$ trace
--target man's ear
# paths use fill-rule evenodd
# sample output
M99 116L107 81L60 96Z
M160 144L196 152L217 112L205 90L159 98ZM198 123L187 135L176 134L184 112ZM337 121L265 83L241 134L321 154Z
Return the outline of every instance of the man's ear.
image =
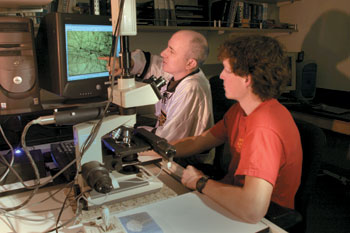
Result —
M250 74L246 76L245 77L245 84L248 86L252 85L252 78Z
M189 59L188 60L186 64L186 68L190 70L191 70L197 67L198 63L196 60L196 59L191 58Z

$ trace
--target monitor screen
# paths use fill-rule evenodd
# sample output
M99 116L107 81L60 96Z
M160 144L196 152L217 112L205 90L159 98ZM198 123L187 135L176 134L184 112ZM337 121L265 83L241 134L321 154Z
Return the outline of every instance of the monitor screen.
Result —
M68 82L99 77L105 77L109 75L104 61L97 60L99 56L109 56L111 48L107 46L112 44L112 25L97 25L75 24L65 24L65 46L66 54L67 78Z
M286 92L295 91L296 89L296 62L298 53L296 52L287 52L286 54L288 58L289 69L290 73L290 79L286 86L285 86L283 91Z
M110 55L113 40L112 31L113 31L111 22L108 16L83 15L77 14L49 13L43 17L38 33L37 38L38 67L40 87L56 94L62 97L67 101L80 101L85 102L94 99L100 99L102 100L107 98L107 83L109 76L106 66L106 62L97 58ZM117 43L118 48L116 53L119 54L119 43Z

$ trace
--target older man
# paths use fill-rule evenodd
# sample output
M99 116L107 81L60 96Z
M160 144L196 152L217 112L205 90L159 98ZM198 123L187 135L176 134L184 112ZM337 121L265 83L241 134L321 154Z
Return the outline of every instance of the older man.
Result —
M152 131L157 135L171 141L190 136L198 135L208 129L213 125L212 100L210 89L210 85L200 67L205 61L209 52L207 40L203 35L197 32L189 30L182 30L173 34L168 42L168 46L161 52L161 56L151 55L140 50L135 50L132 54L133 65L131 73L147 78L151 76L159 77L161 76L167 80L167 84L161 89L162 99L155 105L155 114L158 120L156 125ZM200 155L196 155L190 158L176 160L182 165L201 163L212 163L213 155L208 153ZM120 71L118 65L116 72Z

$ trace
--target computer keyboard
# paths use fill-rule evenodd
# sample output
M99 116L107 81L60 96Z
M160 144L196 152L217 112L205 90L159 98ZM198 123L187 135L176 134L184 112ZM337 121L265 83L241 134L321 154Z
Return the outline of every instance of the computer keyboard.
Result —
M59 170L61 170L68 164L76 158L75 153L75 149L74 142L72 141L64 141L66 142L62 142L51 144L51 152L54 163L55 163ZM62 173L66 179L67 181L71 181L74 179L76 172L76 165L75 163L69 167Z
M322 111L334 114L343 114L350 113L350 109L348 109L332 106L324 104L320 104L316 105L312 107L314 111L315 110L318 111Z

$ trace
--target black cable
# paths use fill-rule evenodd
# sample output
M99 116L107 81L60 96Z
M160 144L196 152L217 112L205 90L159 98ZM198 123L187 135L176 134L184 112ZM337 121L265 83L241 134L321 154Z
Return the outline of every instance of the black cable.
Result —
M114 75L115 59L112 59L112 66L113 68L109 78L111 82L111 90L110 94L108 98L108 101L104 110L101 118L93 127L88 137L84 142L80 151L80 159L77 163L77 167L76 174L74 179L75 181L78 177L78 171L80 170L81 164L81 159L84 155L84 154L88 149L91 145L93 141L94 141L101 126L106 113L109 107L113 100L113 95L112 91L114 86ZM115 27L113 38L115 38L119 36L120 25L122 17L124 4L124 0L121 0L116 28ZM60 220L61 214L61 212L57 219L56 225L56 233L59 228L57 224ZM114 47L114 51L113 54L117 53L116 52L117 47L116 45L112 46L112 50ZM110 64L111 56L110 54L109 60L109 64ZM117 40L114 39L114 45Z
M74 182L71 182L70 189L69 187L69 192L67 193L64 201L60 210L56 223L56 232L58 233L58 224L64 209L64 205L65 206L71 192L73 188L74 184Z

